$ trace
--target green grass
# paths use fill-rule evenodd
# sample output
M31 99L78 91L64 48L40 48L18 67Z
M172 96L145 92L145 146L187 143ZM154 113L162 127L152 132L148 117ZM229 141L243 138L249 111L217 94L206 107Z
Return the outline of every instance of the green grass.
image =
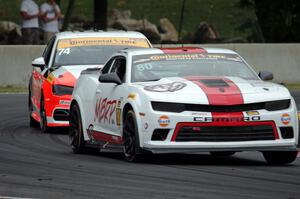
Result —
M202 20L214 25L219 33L221 38L236 37L245 37L249 35L251 30L242 31L237 28L248 19L255 19L255 14L253 10L249 9L241 10L236 5L240 0L186 0L186 4L183 25L183 34L194 31ZM108 0L108 5L109 9L115 8L121 10L131 10L132 18L140 19L144 18L155 24L159 25L159 19L166 17L173 23L176 28L178 28L182 3L182 0ZM20 4L21 0L0 0L0 20L10 20L21 24L21 18L19 12ZM77 0L74 9L73 16L78 16L87 20L93 20L93 0ZM61 8L63 13L66 13L68 1L66 0L61 0ZM45 1L43 0L35 0L39 5Z
M293 90L300 90L300 83L296 84L287 84L285 85L288 89Z
M0 93L20 93L27 92L28 90L28 89L24 87L8 86L0 86Z

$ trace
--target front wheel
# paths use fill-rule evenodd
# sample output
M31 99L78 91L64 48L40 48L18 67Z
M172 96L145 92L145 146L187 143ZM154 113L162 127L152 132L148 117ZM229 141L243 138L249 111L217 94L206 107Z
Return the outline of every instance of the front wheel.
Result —
M41 131L42 133L46 133L50 132L50 128L47 125L47 118L45 109L44 104L44 102L43 97L40 104L40 123Z
M70 144L74 153L82 153L86 151L85 142L84 143L83 133L81 116L79 108L77 104L76 104L72 106L70 110L69 131L69 136Z
M131 110L127 112L123 120L123 148L125 157L127 161L132 162L137 161L140 156L141 156L139 146L138 130L137 126L136 119L134 112Z
M288 164L294 161L297 157L298 152L296 151L265 151L264 150L263 155L266 161L270 164L277 165Z

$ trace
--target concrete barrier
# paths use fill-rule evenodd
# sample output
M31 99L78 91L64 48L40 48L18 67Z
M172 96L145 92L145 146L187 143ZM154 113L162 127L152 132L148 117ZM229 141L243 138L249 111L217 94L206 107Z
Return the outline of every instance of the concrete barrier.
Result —
M258 72L264 70L273 72L275 77L274 81L278 82L293 83L300 83L300 44L211 44L209 45L187 45L190 46L196 46L231 49L237 52ZM16 86L27 86L30 75L32 69L31 62L34 58L41 56L44 46L0 46L0 61L1 59L0 85L3 86L9 85ZM180 46L182 45L163 45L163 47L169 47ZM155 47L161 47L161 45L155 45Z
M41 56L44 48L44 46L30 46L32 45L24 46L17 45L15 46L0 46L0 69L1 67L0 76L0 85L5 86L9 85L16 86L27 87L29 78L32 70L31 61L35 58Z

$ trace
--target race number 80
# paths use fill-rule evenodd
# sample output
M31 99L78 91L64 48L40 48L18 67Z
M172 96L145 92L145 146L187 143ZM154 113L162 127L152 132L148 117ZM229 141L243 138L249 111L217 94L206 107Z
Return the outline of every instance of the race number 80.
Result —
M136 66L139 72L140 70L140 72L146 70L151 70L152 69L152 65L149 63L143 63L145 64L140 64Z

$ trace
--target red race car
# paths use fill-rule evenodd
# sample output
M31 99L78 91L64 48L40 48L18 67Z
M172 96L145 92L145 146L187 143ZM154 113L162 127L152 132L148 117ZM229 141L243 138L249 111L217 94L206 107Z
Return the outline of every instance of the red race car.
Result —
M70 101L74 85L82 70L89 68L92 70L100 70L104 64L113 53L125 48L147 48L152 46L144 35L140 33L134 32L112 31L114 32L64 32L56 34L48 43L43 53L42 57L36 59L32 61L33 69L29 84L29 98L28 103L30 119L30 126L35 127L40 126L42 132L45 133L52 127L58 127L69 126L69 111Z

